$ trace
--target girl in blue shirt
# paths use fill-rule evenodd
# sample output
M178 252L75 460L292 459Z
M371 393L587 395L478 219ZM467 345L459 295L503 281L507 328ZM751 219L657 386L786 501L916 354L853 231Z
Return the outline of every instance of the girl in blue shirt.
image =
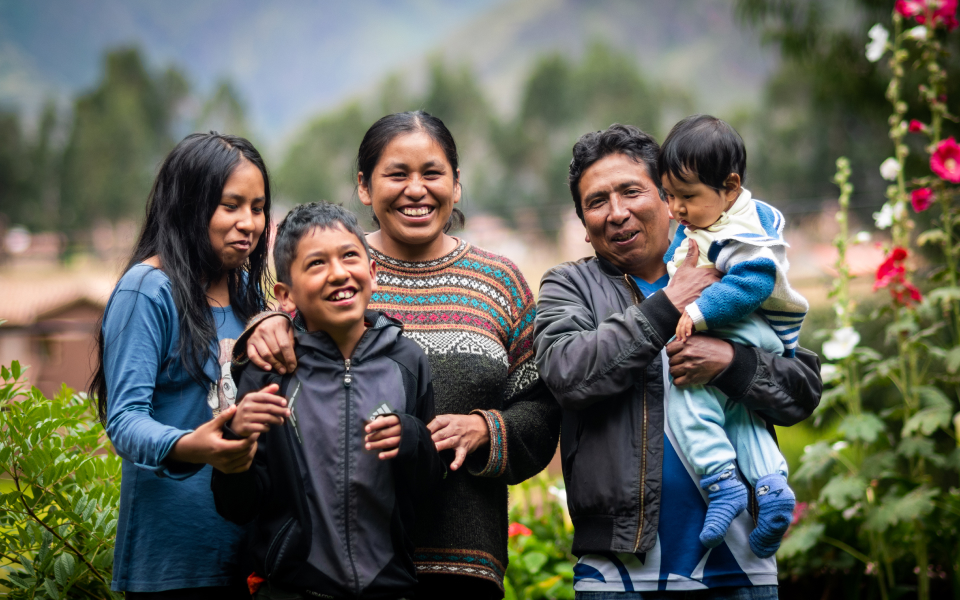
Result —
M266 308L263 291L268 286L267 245L261 237L269 227L270 191L267 171L259 152L244 138L214 133L188 135L163 161L149 197L145 222L132 256L107 305L98 337L98 366L90 390L98 399L99 416L123 464L112 590L126 592L126 598L184 599L248 598L239 559L245 530L224 520L216 513L210 488L211 466L228 473L247 469L256 450L256 436L237 441L222 439L221 428L235 413L235 388L224 366L247 318Z

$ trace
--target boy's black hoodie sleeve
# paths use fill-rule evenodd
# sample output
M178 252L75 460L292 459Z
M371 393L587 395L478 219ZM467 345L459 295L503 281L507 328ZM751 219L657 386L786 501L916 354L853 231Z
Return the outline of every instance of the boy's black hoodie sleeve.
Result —
M211 483L211 488L213 493L217 512L226 519L237 524L244 524L250 522L257 516L270 489L270 482L265 455L269 441L269 431L260 435L257 441L257 449L251 468L244 472L227 474L214 468ZM237 384L238 405L248 393L259 391L271 383L280 383L279 376L262 370L251 363L247 363L233 369L233 376ZM226 427L223 434L225 439L239 439L238 435Z
M401 440L396 459L404 474L422 491L446 476L446 466L441 459L426 424L434 418L435 412L432 377L426 357L418 347L411 343L419 355L416 364L416 373L409 373L414 380L405 385L407 396L407 414L398 414L401 425Z

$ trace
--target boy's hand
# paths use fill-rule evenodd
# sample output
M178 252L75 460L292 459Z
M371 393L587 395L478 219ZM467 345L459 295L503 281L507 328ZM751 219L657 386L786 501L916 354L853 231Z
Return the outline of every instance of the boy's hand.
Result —
M233 431L244 438L256 433L262 433L268 431L273 426L280 426L290 414L290 410L286 408L287 402L283 397L275 395L279 388L278 384L270 384L258 392L248 393L237 406L236 413L230 426Z
M209 464L224 473L236 473L246 471L250 467L257 449L256 440L259 434L255 434L242 440L225 440L222 435L222 427L235 415L236 407L231 406L209 421L179 439L168 454L168 458L181 462Z
M274 369L281 375L294 370L297 364L294 348L294 330L288 319L271 317L266 318L257 325L248 339L246 351L249 359L253 364L266 371Z
M682 314L677 326L676 333L676 339L681 342L686 342L688 338L693 334L694 324L692 319L685 310Z
M379 459L384 460L392 459L398 455L401 438L401 424L398 416L391 414L374 419L365 426L365 449L369 451L379 451Z

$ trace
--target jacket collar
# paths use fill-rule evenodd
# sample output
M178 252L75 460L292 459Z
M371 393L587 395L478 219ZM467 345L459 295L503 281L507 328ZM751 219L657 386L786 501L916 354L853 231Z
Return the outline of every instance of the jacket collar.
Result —
M364 320L367 327L351 358L351 362L358 363L373 357L392 345L402 332L402 322L378 311L372 310L366 310ZM295 335L297 346L296 352L298 357L308 350L315 352L331 360L342 361L343 358L336 344L328 334L322 331L308 332L298 328Z

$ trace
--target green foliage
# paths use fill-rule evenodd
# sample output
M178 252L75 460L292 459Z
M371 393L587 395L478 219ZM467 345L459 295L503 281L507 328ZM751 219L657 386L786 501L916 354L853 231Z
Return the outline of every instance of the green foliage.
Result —
M37 388L25 389L20 364L14 361L10 368L0 367L0 534L0 583L9 598L92 599L122 597L109 591L119 499L120 459L110 451L87 397L65 387L53 398L46 398Z
M505 600L570 599L574 598L573 585L573 566L577 560L570 554L573 537L572 525L564 513L566 509L563 491L557 488L562 482L555 482L545 473L510 489L514 505L510 513L511 530L508 544L509 562L505 580Z

